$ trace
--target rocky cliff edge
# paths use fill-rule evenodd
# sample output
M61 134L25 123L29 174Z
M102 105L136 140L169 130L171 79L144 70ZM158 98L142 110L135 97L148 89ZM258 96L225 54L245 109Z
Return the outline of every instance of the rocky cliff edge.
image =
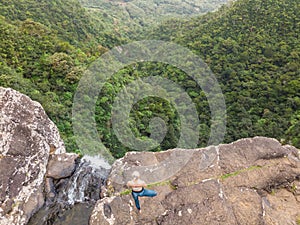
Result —
M65 152L64 144L60 137L57 127L48 117L40 104L31 100L30 98L12 89L0 87L0 225L15 224L26 224L30 217L43 205L45 200L44 191L44 184L47 167L50 154L59 154Z
M281 145L277 140L261 137L254 137L240 140L230 144L225 144L198 149L188 150L176 149L158 153L144 152L137 153L133 152L127 153L125 157L116 161L108 180L106 198L99 200L90 219L90 225L103 224L129 225L133 224L144 225L173 225L177 224L202 225L226 224L231 225L258 225L262 224L293 225L299 224L300 218L300 171L299 150L293 147ZM138 213L134 206L132 197L126 187L127 181L131 179L131 173L136 170L140 172L141 178L149 184L148 188L156 190L159 194L153 198L141 198L142 213Z

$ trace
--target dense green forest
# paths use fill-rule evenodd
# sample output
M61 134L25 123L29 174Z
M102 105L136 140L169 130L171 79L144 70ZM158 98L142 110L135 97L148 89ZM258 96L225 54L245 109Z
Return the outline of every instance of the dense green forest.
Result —
M106 10L98 16L83 7L78 1L72 0L37 1L31 0L0 2L0 85L13 88L26 94L41 103L50 117L57 125L65 142L68 151L80 151L76 144L72 129L71 112L73 97L80 79L88 66L110 48L130 41L128 37L132 35L141 39L157 39L174 42L190 49L207 63L219 81L226 101L227 111L227 130L224 141L229 142L245 137L260 135L275 138L283 142L300 147L300 45L299 41L300 25L300 2L292 0L239 0L214 12L187 20L173 19L141 30L140 25L130 24L129 35L122 34L127 30L115 31L110 19L119 15ZM211 124L210 112L205 94L195 82L179 69L162 63L145 62L133 64L117 72L104 87L98 99L96 114L97 128L102 141L115 157L121 157L130 149L122 144L114 133L111 121L111 110L117 93L130 82L150 75L164 77L178 84L189 94L196 105L201 123L199 129L199 146L206 146ZM161 98L149 97L135 104L130 114L130 125L133 133L140 138L151 136L149 121L156 116L161 117L166 122L168 130L165 139L155 151L177 147L180 131L179 115L171 104Z
M222 86L222 90L225 95L227 108L227 132L225 141L230 142L240 138L261 135L276 138L284 142L300 147L300 41L299 37L300 31L300 2L288 0L281 1L271 0L262 1L258 0L241 0L222 8L216 13L209 13L204 16L186 22L178 21L168 22L156 28L152 33L151 38L158 38L173 41L191 49L201 56L208 64L217 77Z
M180 18L182 19L203 14L207 12L215 10L223 4L227 3L229 0L208 0L210 1L202 0L109 0L79 0L80 2L88 11L92 15L102 23L105 22L105 29L109 32L113 32L115 35L132 38L137 36L137 34L142 33L145 28L156 25L169 18Z
M0 14L5 17L7 21L26 21L24 20L29 19L42 24L48 28L59 37L73 45L77 45L84 47L94 44L96 42L101 43L106 46L111 47L119 43L117 37L115 37L113 33L106 33L105 29L106 23L93 20L88 13L77 0L55 0L51 1L43 0L38 1L32 0L23 0L21 1L11 0L1 1L0 6L1 9Z
M21 1L17 0L11 0L0 2L0 71L0 85L13 88L28 95L42 104L48 114L60 129L63 138L69 151L77 149L73 136L71 121L71 115L72 99L78 82L86 66L109 48L122 42L116 37L101 31L101 27L90 18L85 10L77 1L71 0L38 1L32 0Z

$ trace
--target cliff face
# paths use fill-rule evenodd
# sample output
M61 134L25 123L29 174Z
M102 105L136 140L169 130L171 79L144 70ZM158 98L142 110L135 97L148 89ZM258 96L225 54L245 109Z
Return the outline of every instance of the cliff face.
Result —
M108 181L107 192L108 197L99 200L90 218L90 225L103 224L115 224L120 225L136 224L151 225L162 224L167 225L182 224L199 225L226 224L230 225L239 224L247 225L260 224L286 224L295 225L300 218L300 163L298 150L290 146L282 146L277 140L261 137L243 139L230 144L191 150L181 150L177 149L158 153L145 152L135 153L129 153L123 158L115 162ZM142 213L138 213L134 206L132 198L125 185L131 178L131 173L135 170L139 171L142 179L149 183L156 182L148 187L157 191L158 195L153 198L140 198ZM171 163L169 158L173 158Z
M44 180L50 152L55 153L61 153L65 152L64 144L55 125L47 116L40 104L31 100L26 96L19 93L11 89L0 88L0 225L15 224L25 224L33 213L39 209L44 203L43 188Z
M33 225L48 224L74 224L82 225L88 223L90 213L95 203L101 196L102 185L109 171L110 167L102 158L85 156L80 160L77 154L65 152L64 144L55 125L48 117L40 104L31 100L30 98L14 90L0 87L0 225L18 225L29 224Z

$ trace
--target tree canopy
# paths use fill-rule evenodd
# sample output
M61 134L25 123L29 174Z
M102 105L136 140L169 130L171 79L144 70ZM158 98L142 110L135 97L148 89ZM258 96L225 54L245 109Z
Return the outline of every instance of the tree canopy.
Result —
M191 50L205 61L217 78L225 98L227 109L227 131L223 142L229 142L242 138L260 135L275 138L283 142L300 147L300 29L300 2L292 0L239 0L222 7L217 11L187 20L173 19L164 22L160 20L160 25L152 25L143 30L135 24L140 18L124 21L122 27L130 26L129 30L116 31L113 18L119 18L112 11L106 10L91 14L93 1L82 1L88 8L74 0L35 1L31 0L11 0L0 3L0 85L13 88L26 94L41 103L50 117L58 127L69 151L79 151L72 129L71 112L74 94L85 70L101 55L113 47L130 41L129 37L152 40L157 39L174 42ZM206 146L212 124L209 106L205 93L194 80L178 68L159 62L140 62L128 66L117 72L105 84L97 100L95 118L99 135L103 143L112 153L114 157L121 157L131 149L120 142L112 126L111 111L117 95L123 89L130 88L129 83L150 76L157 76L165 78L179 85L191 98L196 107L200 121L198 146ZM166 123L166 136L159 146L151 150L160 151L176 147L180 136L180 117L173 104L160 98L150 96L133 104L130 114L129 123L132 134L141 139L151 136L151 129L155 129L156 124L151 123L153 118L159 117ZM124 1L128 7L133 2L142 4L143 1ZM168 3L170 1L152 1ZM132 11L139 9L132 7Z

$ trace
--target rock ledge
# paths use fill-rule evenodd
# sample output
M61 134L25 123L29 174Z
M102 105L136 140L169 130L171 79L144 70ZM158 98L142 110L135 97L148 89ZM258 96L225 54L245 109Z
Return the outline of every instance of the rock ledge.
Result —
M147 225L170 225L179 224L204 225L221 224L236 225L241 224L245 225L262 224L268 225L279 224L297 225L296 221L300 219L300 171L299 150L291 146L282 146L277 140L263 137L254 137L240 140L232 143L185 151L176 149L158 153L145 152L133 153L127 153L125 157L116 161L109 177L107 197L98 202L90 219L90 225L102 224L107 225L113 224L120 225L140 224ZM150 188L155 189L159 194L154 198L141 198L142 214L137 213L130 195L126 189L125 183L131 178L130 174L137 169L141 174L142 179L151 184ZM182 165L181 169L172 171L175 167L167 162L173 153L178 157L173 163ZM167 168L162 165L168 164Z

